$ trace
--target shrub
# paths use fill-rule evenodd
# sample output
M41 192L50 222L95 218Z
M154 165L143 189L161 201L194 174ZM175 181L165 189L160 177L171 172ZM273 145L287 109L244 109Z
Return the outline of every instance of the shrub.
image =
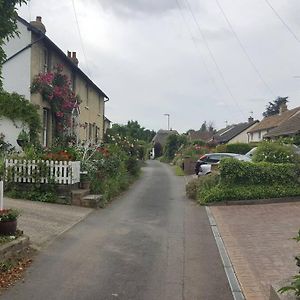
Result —
M294 152L293 148L291 146L276 142L262 142L257 148L253 157L253 161L256 162L260 162L281 163L294 163L300 160L299 159L298 157Z
M196 179L194 179L188 182L186 186L186 193L188 198L195 200L197 199L197 195L198 187L200 184L200 182L198 178Z
M237 184L274 184L279 183L283 184L286 183L288 184L293 183L297 184L298 182L299 171L295 164L275 164L263 162L261 163L254 163L241 161L231 158L221 159L220 166L220 170L221 180L222 184L226 184L230 185Z
M249 144L245 143L235 143L231 144L227 144L227 152L231 153L244 154L245 154L251 150L252 148Z
M198 195L200 191L208 190L218 184L220 179L218 174L213 173L208 175L197 178L190 181L186 186L186 193L188 197L189 198L195 200L197 199L197 195Z
M225 144L219 144L221 145L217 145L214 152L219 153L226 153L227 151L227 145Z
M0 222L6 222L13 221L17 220L17 219L20 214L21 213L17 210L13 209L8 209L0 211Z
M213 202L225 201L230 200L241 200L262 199L283 197L292 196L300 196L300 185L268 185L270 184L258 185L233 186L223 185L219 184L213 188L199 191L198 198L199 202L202 204Z
M293 276L293 280L290 283L290 284L279 289L278 292L282 294L284 293L291 292L298 298L296 298L297 300L300 295L300 275L298 274ZM300 240L300 229L297 236L293 238L297 242L299 242ZM298 256L295 257L297 267L298 265L300 258L299 256Z

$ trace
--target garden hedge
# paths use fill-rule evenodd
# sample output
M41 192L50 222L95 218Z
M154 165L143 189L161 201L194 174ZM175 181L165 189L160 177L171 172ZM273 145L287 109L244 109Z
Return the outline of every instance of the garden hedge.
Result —
M298 167L293 164L278 164L262 162L261 163L257 163L240 161L235 159L228 158L224 159L220 162L220 169L221 183L229 185L238 184L245 184L249 185L254 184L281 184L288 183L286 184L298 183L299 171Z

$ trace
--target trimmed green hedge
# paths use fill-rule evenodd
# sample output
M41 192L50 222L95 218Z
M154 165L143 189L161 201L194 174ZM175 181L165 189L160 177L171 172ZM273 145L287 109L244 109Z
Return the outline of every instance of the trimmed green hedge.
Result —
M298 166L291 164L256 163L244 162L229 158L221 161L220 166L220 175L214 174L201 177L190 182L186 187L187 194L190 198L198 200L200 204L223 201L236 200L265 199L270 198L287 197L300 196L299 170Z
M232 144L227 144L227 152L232 153L242 154L246 154L248 152L252 149L251 145L250 145L247 143L234 143Z
M198 191L197 198L200 204L204 204L214 202L226 201L231 200L240 200L263 199L274 198L300 196L300 185L266 185L255 185L235 186L231 186L217 185L211 189L201 190Z
M246 162L237 160L235 159L228 158L221 160L220 167L221 183L230 185L237 184L245 184L249 185L254 184L275 184L279 183L281 184L288 183L286 184L298 183L299 171L298 167L293 164L276 164L263 162L259 163Z
M221 144L217 146L215 152L219 152L223 153L224 152L240 154L245 154L250 151L253 147L252 145L245 143L234 143L232 144Z

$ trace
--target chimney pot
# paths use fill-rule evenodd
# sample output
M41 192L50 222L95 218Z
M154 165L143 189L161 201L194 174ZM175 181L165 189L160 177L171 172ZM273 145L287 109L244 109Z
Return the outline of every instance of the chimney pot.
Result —
M37 16L36 18L36 22L42 22L42 17L41 16Z
M72 52L72 58L75 58L76 60L76 52Z
M248 123L250 123L254 121L253 117L251 115L248 119Z
M71 57L71 51L67 51L67 55L70 59Z
M285 102L281 104L279 108L279 115L280 115L286 111L288 110L286 102Z

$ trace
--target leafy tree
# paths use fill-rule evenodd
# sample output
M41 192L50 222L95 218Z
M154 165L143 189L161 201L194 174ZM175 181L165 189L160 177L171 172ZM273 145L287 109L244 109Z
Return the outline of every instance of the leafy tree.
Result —
M167 140L164 151L164 156L169 160L175 159L174 158L176 153L182 145L188 144L187 143L187 139L185 135L181 135L171 134L167 139Z
M274 115L279 114L280 108L281 105L287 103L288 101L288 97L277 97L273 102L269 102L267 106L266 105L266 110L267 111L263 112L263 116L266 117Z
M206 132L207 130L207 125L206 121L204 121L201 126L200 129L201 132Z
M113 124L111 128L107 130L107 134L113 136L118 134L119 135L123 137L126 137L141 140L146 142L150 142L156 133L152 130L146 129L140 125L137 121L128 121L127 125Z
M199 131L202 132L209 132L214 133L216 132L216 128L215 130L214 125L212 121L209 121L207 124L207 121L204 121L201 126Z
M3 63L6 57L3 48L2 48L4 44L8 39L13 37L17 32L17 10L15 6L18 4L20 5L22 4L26 4L28 0L0 0L0 76ZM2 89L2 82L0 79L0 89Z

